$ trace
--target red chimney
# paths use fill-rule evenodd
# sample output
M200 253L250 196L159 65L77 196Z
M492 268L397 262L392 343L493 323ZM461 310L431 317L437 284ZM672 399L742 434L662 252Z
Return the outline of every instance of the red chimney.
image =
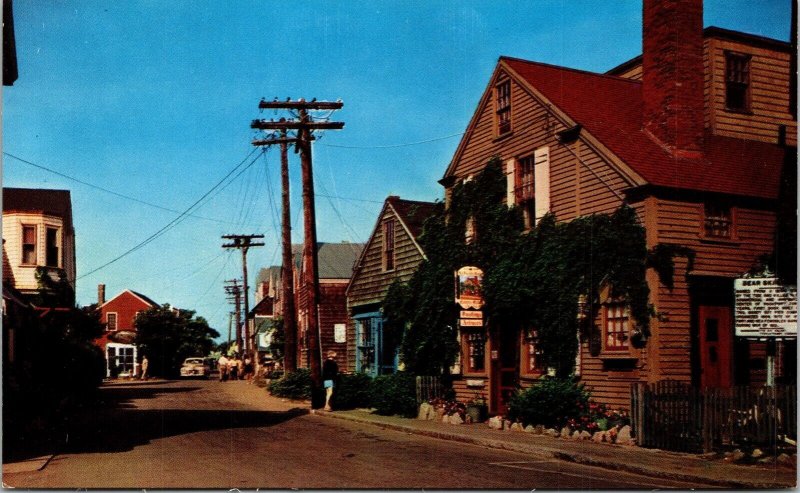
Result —
M643 17L643 77L644 127L663 144L671 150L676 157L699 157L703 149L704 113L703 15L702 0L644 0Z
M98 284L98 306L104 304L105 302L105 288L106 288L105 284Z

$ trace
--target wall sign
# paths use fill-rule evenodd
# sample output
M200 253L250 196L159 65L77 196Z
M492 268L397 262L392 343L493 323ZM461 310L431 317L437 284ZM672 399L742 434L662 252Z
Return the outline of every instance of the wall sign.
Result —
M334 324L334 343L342 343L346 342L346 324Z
M740 337L759 338L797 338L797 288L782 286L776 277L765 278L742 278L734 280L735 302L735 335Z

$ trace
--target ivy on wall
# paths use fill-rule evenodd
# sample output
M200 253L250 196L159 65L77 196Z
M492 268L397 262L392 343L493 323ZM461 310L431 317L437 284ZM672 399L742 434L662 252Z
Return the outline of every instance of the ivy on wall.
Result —
M388 339L399 342L401 360L409 371L419 374L447 373L459 350L456 334L458 308L454 301L454 271L468 264L484 270L484 317L487 326L503 331L536 328L545 366L556 368L557 375L566 376L572 372L577 350L579 295L586 295L593 316L599 307L599 291L607 286L612 297L626 301L642 339L646 340L652 309L648 304L649 289L645 277L647 267L655 267L660 276L672 282L672 258L676 255L691 255L686 249L661 247L655 252L647 252L645 233L633 209L624 205L612 214L597 214L559 223L552 214L543 217L532 231L524 232L521 209L505 206L506 180L500 158L492 158L485 169L472 179L453 187L449 211L442 207L426 222L420 243L427 257L406 285L395 282L382 303ZM468 244L465 239L468 222L472 225L473 239Z

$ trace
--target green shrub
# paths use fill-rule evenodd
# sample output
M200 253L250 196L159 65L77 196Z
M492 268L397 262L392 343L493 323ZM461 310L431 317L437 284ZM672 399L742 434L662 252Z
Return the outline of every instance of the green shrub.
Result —
M384 375L376 377L370 386L371 406L375 408L377 414L384 415L399 415L405 417L413 417L417 414L416 391L416 380L413 375L402 372L391 375Z
M363 373L356 373L354 374L340 374L336 383L331 400L331 404L332 408L340 410L370 407L370 386L372 382L372 377Z
M311 396L311 381L310 370L302 368L290 373L286 374L279 379L271 382L268 386L268 391L274 396L292 399L309 399Z
M508 411L509 420L521 422L525 425L542 425L550 427L560 427L585 414L588 407L589 393L582 384L578 384L573 378L564 379L544 377L536 385L523 391L518 392L510 399Z

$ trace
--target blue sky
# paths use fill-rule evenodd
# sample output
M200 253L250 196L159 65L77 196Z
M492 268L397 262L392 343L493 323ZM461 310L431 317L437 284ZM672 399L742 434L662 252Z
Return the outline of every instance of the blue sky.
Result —
M248 266L253 280L259 268L279 263L279 158L277 149L266 152L225 187L216 189L199 208L145 246L105 268L88 274L157 232L205 194L253 151L250 120L276 116L256 108L261 97L341 99L345 105L333 118L345 122L344 130L324 132L314 146L319 241L367 241L386 195L432 201L442 197L440 180L500 55L505 55L602 72L641 53L641 2L637 0L577 1L316 1L294 2L139 0L121 2L15 0L14 11L20 76L14 87L3 87L3 151L68 176L159 207L126 199L3 156L3 186L71 189L76 233L79 304L95 302L97 284L106 283L109 298L128 288L139 291L159 302L195 310L222 333L226 333L229 310L222 281L242 276L239 252L221 249L223 234L265 234L266 246L250 250ZM704 23L783 40L789 39L790 0L706 0ZM301 243L299 163L291 153L293 240Z

